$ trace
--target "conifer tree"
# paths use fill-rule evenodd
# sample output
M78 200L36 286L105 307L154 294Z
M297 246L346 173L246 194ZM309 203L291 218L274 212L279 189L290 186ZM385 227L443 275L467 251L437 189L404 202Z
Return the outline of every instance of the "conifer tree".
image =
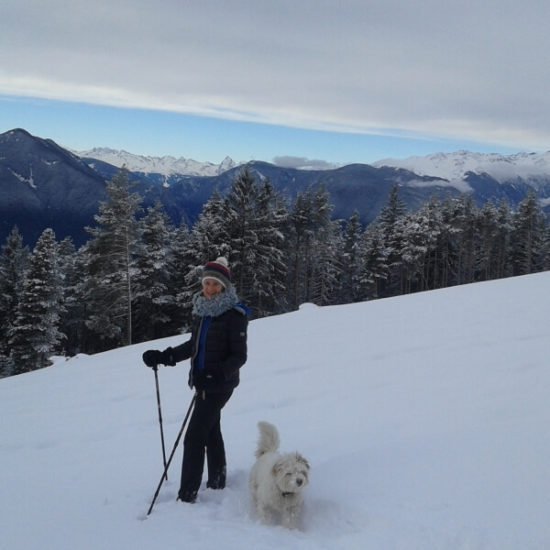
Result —
M475 279L475 254L477 235L476 229L477 223L477 210L470 195L460 198L455 201L455 206L453 220L454 239L456 252L456 264L455 268L456 278L454 284L464 284L473 282Z
M339 299L341 303L356 302L361 300L361 285L360 281L361 275L361 238L363 231L360 219L359 214L356 210L348 220L343 235L343 243L341 259L340 295Z
M539 271L544 267L545 260L544 256L545 238L545 220L534 193L530 193L520 204L513 223L513 244L512 255L514 275L520 275L527 274Z
M200 259L204 254L193 246L196 244L197 234L193 237L186 224L183 223L174 231L170 257L169 270L168 294L174 297L174 303L170 310L171 321L167 327L168 334L174 334L178 332L185 332L191 327L192 317L191 313L192 309L191 298L200 288L199 275L201 266Z
M316 243L314 255L312 259L312 280L310 285L311 291L310 298L311 302L321 306L335 304L337 303L340 295L340 285L343 272L342 265L342 258L343 240L342 229L340 223L336 221L331 221L320 228L316 236Z
M24 284L14 325L10 333L11 359L13 363L14 375L49 366L49 358L55 351L59 351L61 342L64 336L59 329L61 312L62 286L55 235L52 229L45 229L36 244L31 257L29 271Z
M287 268L285 254L285 244L284 229L288 219L288 210L284 201L280 195L269 181L264 181L259 187L256 205L256 231L258 246L258 252L257 261L261 263L252 292L255 298L254 303L258 316L264 316L275 313L286 311L286 288Z
M494 203L490 201L483 206L479 212L477 219L478 247L476 251L476 280L489 280L495 278L498 271L499 239L499 235L498 218L499 214L497 208Z
M496 252L494 278L502 278L510 276L512 273L511 250L511 241L513 228L512 221L512 215L510 207L507 201L504 200L499 204L496 223L497 225L495 239Z
M251 308L256 316L263 316L281 311L285 289L286 267L284 261L284 239L282 229L287 216L282 201L268 180L258 184L250 170L243 170L236 178L225 200L226 225L229 238L228 243L231 249L230 258L235 284L238 294Z
M317 189L311 188L298 195L289 215L289 220L287 232L287 253L289 260L288 290L290 308L295 309L302 303L311 301L314 295L313 287L315 272L315 264L321 240L330 234L332 207L329 195L323 186Z
M100 339L96 351L124 344L132 344L132 309L134 297L135 260L140 248L140 227L137 217L140 207L141 199L139 195L131 192L131 187L127 170L121 169L107 185L107 200L100 204L99 213L95 216L96 226L88 229L92 238L86 245L88 275L84 292L84 297L87 302L88 313L87 328Z
M382 297L385 284L389 273L388 256L387 258L388 250L384 243L384 237L380 227L376 224L371 224L365 231L362 236L359 248L360 250L359 289L359 294L358 299L363 300L376 299Z
M16 225L7 237L0 256L0 317L2 321L0 325L0 377L10 375L12 366L10 358L11 350L9 343L9 339L17 314L19 301L21 296L29 261L29 248L23 245L23 239Z
M399 189L396 184L390 191L386 205L382 209L375 222L380 232L386 249L384 255L387 259L387 264L388 268L387 277L383 279L379 279L380 291L383 296L394 295L399 292L403 281L401 254L403 233L403 226L402 222L406 212L406 206L399 196Z
M141 341L159 338L165 334L164 329L171 320L169 314L175 302L175 296L169 292L171 250L170 243L173 237L173 229L167 216L164 212L161 203L157 202L153 207L149 208L142 222L142 246L136 258L136 275L134 279L134 305L133 309L134 321L134 341Z
M67 354L72 355L79 353L93 353L99 350L95 344L97 337L86 325L90 312L90 304L88 299L89 281L88 257L86 246L74 251L74 243L62 241L59 248L59 254L62 267L64 295L64 312L61 319L61 328L66 337L65 347Z

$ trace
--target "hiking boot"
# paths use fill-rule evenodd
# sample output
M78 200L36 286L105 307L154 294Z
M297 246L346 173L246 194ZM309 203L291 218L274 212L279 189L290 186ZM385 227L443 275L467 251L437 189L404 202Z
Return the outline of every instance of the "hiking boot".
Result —
M197 491L179 491L177 500L188 503L193 503L196 501L197 495Z

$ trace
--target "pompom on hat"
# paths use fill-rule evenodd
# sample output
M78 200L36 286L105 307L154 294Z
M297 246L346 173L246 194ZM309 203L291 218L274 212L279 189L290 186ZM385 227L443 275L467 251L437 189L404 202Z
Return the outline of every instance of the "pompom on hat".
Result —
M218 257L215 261L209 262L204 266L201 278L201 283L208 279L212 279L218 281L225 289L232 285L231 276L231 272L229 268L228 262L225 257Z

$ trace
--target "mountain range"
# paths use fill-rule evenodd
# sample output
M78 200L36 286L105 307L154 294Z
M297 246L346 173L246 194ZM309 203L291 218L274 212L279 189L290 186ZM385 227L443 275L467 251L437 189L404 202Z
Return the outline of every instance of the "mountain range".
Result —
M404 159L385 159L372 164L353 164L325 170L301 170L258 161L239 164L228 157L219 165L182 158L140 156L123 151L101 148L78 152L67 150L51 140L34 136L22 129L13 129L0 135L0 242L4 241L12 226L17 225L26 242L32 245L45 227L52 227L59 239L70 235L78 246L87 240L86 226L93 225L99 202L106 199L106 184L122 165L128 169L136 190L142 195L144 208L160 201L175 224L185 221L192 225L215 188L222 194L229 190L237 174L246 167L260 180L268 179L279 192L291 202L299 193L316 186L323 186L330 193L334 218L345 219L357 211L363 223L368 224L375 218L386 203L391 187L399 185L400 196L410 210L414 210L434 196L443 199L469 193L479 206L489 200L507 199L513 208L532 190L536 193L545 209L550 207L550 152L506 156L480 154L463 151Z

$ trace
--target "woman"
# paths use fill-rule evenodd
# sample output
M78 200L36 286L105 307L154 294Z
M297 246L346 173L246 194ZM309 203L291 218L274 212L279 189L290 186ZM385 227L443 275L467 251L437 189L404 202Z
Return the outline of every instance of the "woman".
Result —
M248 309L240 303L233 285L227 260L220 256L216 261L207 263L204 267L202 275L202 291L193 297L193 313L195 317L192 328L191 337L188 341L174 348L170 347L163 351L149 350L142 355L146 366L153 367L159 364L173 366L178 362L191 358L189 385L197 391L197 397L184 440L184 452L180 487L177 498L184 502L195 502L201 482L206 449L208 473L207 487L214 489L224 489L226 480L226 461L224 444L220 425L221 411L239 383L239 369L247 361L247 339Z

